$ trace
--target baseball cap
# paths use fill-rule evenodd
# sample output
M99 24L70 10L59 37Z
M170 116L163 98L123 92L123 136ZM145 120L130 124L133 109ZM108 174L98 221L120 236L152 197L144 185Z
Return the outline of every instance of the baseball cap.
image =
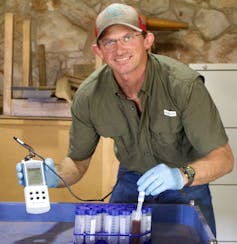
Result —
M113 3L105 8L97 17L96 19L95 28L96 39L98 40L102 33L106 28L115 24L119 24L127 26L139 32L145 31L146 33L146 26L144 21L137 11L136 9L131 6L124 4L117 3Z

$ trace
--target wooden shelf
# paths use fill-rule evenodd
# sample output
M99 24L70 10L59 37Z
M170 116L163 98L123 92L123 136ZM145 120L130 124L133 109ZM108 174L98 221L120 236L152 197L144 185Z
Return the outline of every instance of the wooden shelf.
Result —
M71 104L67 102L38 102L32 101L25 99L11 99L11 111L10 115L17 116L36 116L57 117L71 117L70 108Z

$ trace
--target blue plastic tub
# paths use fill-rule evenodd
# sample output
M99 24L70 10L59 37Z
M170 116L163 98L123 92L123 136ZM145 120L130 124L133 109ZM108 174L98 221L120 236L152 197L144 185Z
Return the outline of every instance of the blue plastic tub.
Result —
M59 244L74 243L74 237L73 233L74 229L75 210L78 203L51 203L51 209L48 213L36 215L27 214L25 210L25 203L3 202L0 205L0 237L1 243L13 244L42 243ZM152 207L152 228L151 243L156 244L175 244L179 243L192 244L201 244L216 243L216 240L213 235L198 207L188 205L166 204L157 204L155 205L148 205Z

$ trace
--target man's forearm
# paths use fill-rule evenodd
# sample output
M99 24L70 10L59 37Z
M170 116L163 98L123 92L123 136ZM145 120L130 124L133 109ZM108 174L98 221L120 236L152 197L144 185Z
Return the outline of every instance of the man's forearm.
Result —
M204 184L211 182L222 176L223 176L233 170L234 163L234 159L232 151L229 145L230 144L227 144L223 146L213 150L206 156L194 162L191 162L190 165L194 168L195 172L194 182L193 180L192 186ZM186 176L182 172L184 179L184 180L185 185L188 181Z
M79 161L73 160L69 157L67 157L57 164L56 165L57 170L60 176L70 185L74 184L81 179L85 172L87 171L89 164L91 158ZM59 180L59 184L58 187L64 187L63 181Z

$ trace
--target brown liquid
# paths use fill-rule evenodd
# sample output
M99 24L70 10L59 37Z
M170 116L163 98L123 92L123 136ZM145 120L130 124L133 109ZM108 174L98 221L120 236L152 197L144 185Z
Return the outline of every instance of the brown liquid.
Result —
M132 235L140 235L140 227L141 223L140 220L133 220L132 223ZM132 236L131 243L134 244L139 244L140 242L140 237L138 236Z

